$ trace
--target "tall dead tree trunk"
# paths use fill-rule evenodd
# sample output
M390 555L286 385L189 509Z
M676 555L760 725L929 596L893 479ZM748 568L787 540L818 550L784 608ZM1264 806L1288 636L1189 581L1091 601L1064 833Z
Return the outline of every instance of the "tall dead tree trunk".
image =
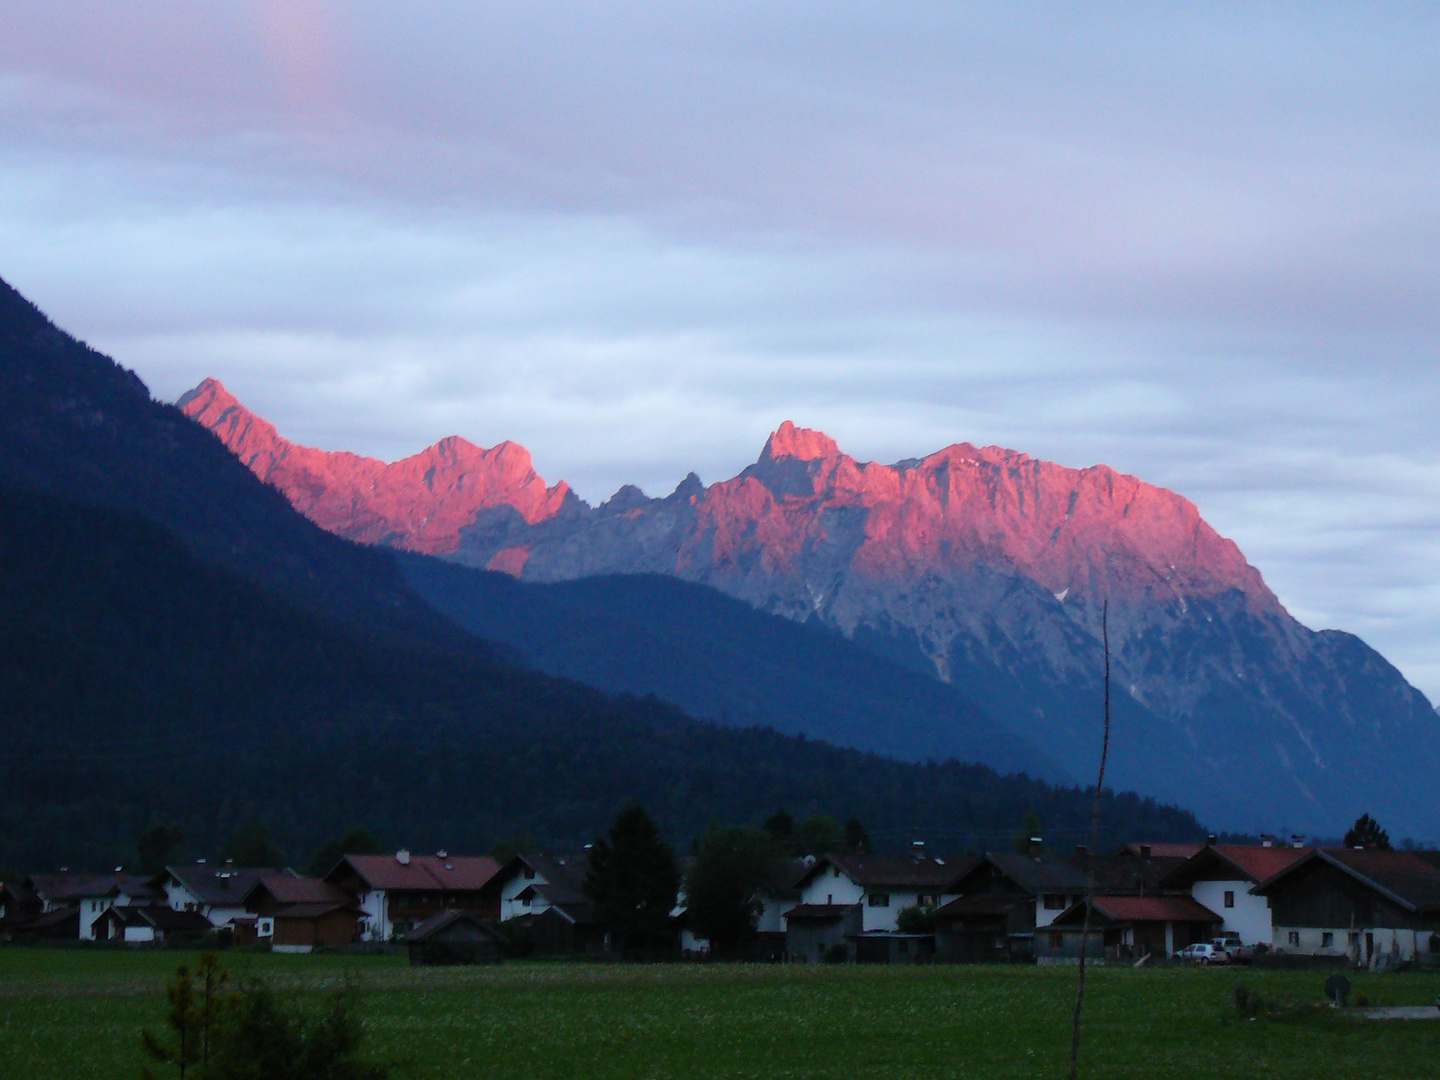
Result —
M1078 1080L1078 1063L1080 1044L1080 1030L1085 991L1089 935L1095 890L1095 853L1097 848L1101 797L1109 747L1111 719L1110 706L1110 657L1108 641L1108 598L1102 609L1102 638L1104 657L1104 700L1102 750L1092 806L1092 816L1090 844L1087 852L1089 861L1087 887L1080 945L1077 992L1073 1015L1069 1065L1069 1080Z

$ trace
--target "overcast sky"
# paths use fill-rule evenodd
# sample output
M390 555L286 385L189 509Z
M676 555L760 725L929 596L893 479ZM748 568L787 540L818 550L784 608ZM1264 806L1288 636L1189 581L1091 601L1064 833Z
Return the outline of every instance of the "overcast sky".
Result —
M1406 5L829 3L327 2L323 0L9 0L0 10L0 273L63 325L134 369L166 400L213 374L295 441L395 459L447 435L526 444L547 480L566 479L593 502L627 481L664 494L693 468L708 482L737 473L783 418L826 430L857 458L895 461L960 441L1000 444L1077 467L1101 461L1182 493L1242 548L1297 618L1362 634L1436 701L1440 684L1440 6Z

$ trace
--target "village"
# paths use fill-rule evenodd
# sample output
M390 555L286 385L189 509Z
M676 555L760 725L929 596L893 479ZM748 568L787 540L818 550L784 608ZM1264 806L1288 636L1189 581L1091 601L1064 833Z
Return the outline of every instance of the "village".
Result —
M929 854L919 840L904 854L843 853L785 860L786 887L756 898L753 943L745 958L791 962L1073 964L1084 950L1096 963L1252 962L1279 966L1440 967L1440 852L1310 847L1297 839L1246 844L1129 843L1091 858L1083 847L1060 855L1034 837L1026 850L952 857ZM103 946L164 947L206 941L299 953L322 949L408 949L413 963L497 961L506 956L601 958L618 952L584 887L587 852L565 855L520 853L508 858L403 851L344 855L322 876L199 862L171 865L153 876L76 873L37 874L0 884L0 942L76 941ZM687 900L682 885L663 946L646 954L653 959L711 959L711 946L687 925ZM1086 912L1092 872L1095 895Z

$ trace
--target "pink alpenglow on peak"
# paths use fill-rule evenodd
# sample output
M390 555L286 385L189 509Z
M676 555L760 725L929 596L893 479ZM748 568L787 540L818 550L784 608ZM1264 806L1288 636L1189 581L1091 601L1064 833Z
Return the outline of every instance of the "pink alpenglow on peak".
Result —
M775 459L789 457L807 461L841 456L837 444L828 435L816 430L796 427L792 422L787 420L769 437L762 453L762 460L766 458Z
M243 407L218 380L208 378L176 403L186 415L213 431L238 458L262 480L281 491L297 510L328 531L362 543L383 545L429 554L451 554L458 546L461 532L482 510L509 506L531 525L555 516L571 491L563 482L549 488L534 470L527 449L508 441L486 450L453 435L412 456L390 463L345 452L327 452L290 443L272 425ZM523 558L510 557L507 566L523 566Z

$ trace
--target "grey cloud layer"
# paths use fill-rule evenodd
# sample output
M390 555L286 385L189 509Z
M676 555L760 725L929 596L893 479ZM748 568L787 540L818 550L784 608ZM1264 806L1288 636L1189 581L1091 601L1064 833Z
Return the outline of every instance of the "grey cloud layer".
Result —
M1440 156L1436 16L1427 8L1321 6L1257 16L1248 5L1112 6L1062 14L1052 5L616 5L331 4L308 0L213 4L21 2L0 13L0 273L171 397L211 373L298 440L396 457L446 434L526 443L547 478L566 477L593 500L630 480L663 491L694 466L708 479L735 473L784 417L825 428L856 456L896 460L956 441L997 442L1077 466L1101 460L1183 492L1251 557L1297 616L1362 633L1434 697L1440 693L1440 378L1436 377Z

